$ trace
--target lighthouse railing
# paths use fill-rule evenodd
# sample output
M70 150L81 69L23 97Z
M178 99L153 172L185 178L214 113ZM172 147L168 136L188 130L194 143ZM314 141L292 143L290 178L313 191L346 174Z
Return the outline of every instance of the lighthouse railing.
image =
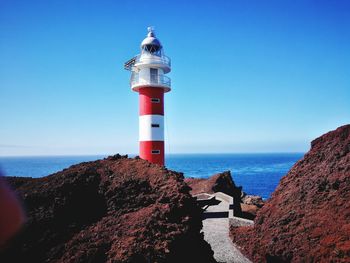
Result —
M164 55L159 56L150 54L140 54L135 57L135 64L140 63L146 63L153 64L151 63L163 64L169 67L170 69L171 65L171 60L168 56Z
M168 87L170 88L171 86L171 79L168 77L164 75L160 75L154 78L147 79L140 77L140 74L133 72L131 76L130 83L131 87L146 85L156 85Z

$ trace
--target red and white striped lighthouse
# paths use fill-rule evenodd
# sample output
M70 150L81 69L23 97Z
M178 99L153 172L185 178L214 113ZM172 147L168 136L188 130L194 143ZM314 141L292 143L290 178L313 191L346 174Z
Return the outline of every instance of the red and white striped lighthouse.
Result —
M171 81L165 74L171 72L171 63L170 58L164 55L163 47L160 42L156 37L153 28L149 26L147 37L141 42L141 53L125 63L124 68L132 72L130 83L132 90L139 93L139 154L141 158L160 165L164 165L164 93L171 91Z

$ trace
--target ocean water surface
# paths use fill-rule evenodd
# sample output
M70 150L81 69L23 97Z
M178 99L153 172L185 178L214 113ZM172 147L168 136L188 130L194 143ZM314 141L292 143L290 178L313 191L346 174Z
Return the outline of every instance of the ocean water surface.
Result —
M173 154L166 156L166 164L167 168L184 173L184 177L206 178L214 174L225 171L230 170L237 185L243 186L243 191L250 194L259 195L266 199L270 196L278 184L281 177L285 175L295 162L302 158L303 153L268 153L264 154ZM54 173L70 166L81 162L97 160L107 156L102 155L94 156L48 156L26 157L0 157L0 167L4 174L10 176L40 177Z

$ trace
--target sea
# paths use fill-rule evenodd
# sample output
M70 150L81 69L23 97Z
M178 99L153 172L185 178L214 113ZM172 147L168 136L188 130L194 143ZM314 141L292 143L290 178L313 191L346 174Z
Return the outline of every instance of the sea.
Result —
M245 154L172 154L166 156L166 168L184 173L184 177L207 178L214 174L230 170L233 177L235 184L243 187L243 191L249 194L257 195L261 196L265 199L269 198L281 179L297 161L303 157L304 153L266 153L252 154L247 153ZM70 166L82 162L97 160L107 156L102 155L90 156L46 156L24 157L0 157L0 168L3 174L10 176L18 176L39 178L54 173Z

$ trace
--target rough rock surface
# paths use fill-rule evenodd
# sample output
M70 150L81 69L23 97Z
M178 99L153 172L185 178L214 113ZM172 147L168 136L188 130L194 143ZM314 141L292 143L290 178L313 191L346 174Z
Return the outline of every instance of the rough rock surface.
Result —
M0 262L159 262L214 262L213 253L209 245L203 240L201 217L201 210L189 193L189 187L184 183L182 174L170 171L166 169L139 159L130 159L118 155L102 160L78 164L55 174L45 177L36 179L28 178L7 178L9 182L18 193L27 211L27 222L20 234L9 243L0 253Z
M243 197L242 198L242 203L248 205L253 205L258 207L259 208L263 207L264 203L264 202L261 196L253 195L248 195L244 193Z
M263 206L265 202L263 200L261 196L253 195L247 195L247 194L243 192L242 196L242 200L241 207L243 216L242 217L252 220L254 220L258 212Z
M350 262L350 124L341 127L318 138L311 143L311 149L301 160L296 163L286 176L282 178L279 185L271 198L258 213L254 227L231 228L231 235L234 240L254 262Z
M241 216L242 212L240 204L241 203L242 187L237 187L234 182L231 175L230 171L225 171L225 172L214 175L207 179L193 178L186 178L185 181L192 189L191 192L192 195L196 195L202 193L209 193L222 192L229 195L233 197L234 201L233 207L235 216Z
M254 205L250 205L242 203L241 204L242 216L240 216L240 217L251 220L254 220L257 214L260 209L258 206Z

